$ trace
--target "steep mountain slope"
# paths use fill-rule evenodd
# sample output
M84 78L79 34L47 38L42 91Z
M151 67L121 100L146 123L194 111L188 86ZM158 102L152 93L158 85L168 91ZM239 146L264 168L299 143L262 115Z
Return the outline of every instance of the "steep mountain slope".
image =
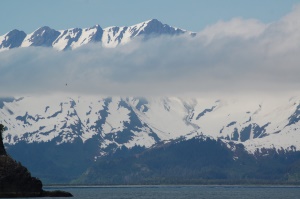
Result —
M26 34L25 32L17 30L13 30L4 35L0 36L0 51L14 48L18 47L41 46L48 47L52 47L58 50L63 50L74 49L79 47L88 43L93 43L97 42L101 43L103 47L115 47L120 44L124 44L136 37L141 36L146 39L149 37L165 35L177 35L187 33L187 31L164 24L159 21L154 19L131 26L127 27L117 27L115 26L102 29L99 25L89 28L82 29L80 28L74 28L65 30L61 30L57 31L46 26L38 29L30 34ZM194 35L195 33L188 33L190 34Z
M94 184L211 184L260 184L264 183L271 184L283 183L292 184L298 184L300 179L299 177L300 170L298 166L299 164L300 152L282 152L278 153L273 150L269 150L269 156L254 156L246 152L241 144L235 146L235 150L229 150L221 140L213 140L203 136L199 136L188 140L173 141L167 144L161 144L153 148L142 151L137 146L131 149L121 148L111 155L100 159L73 183Z

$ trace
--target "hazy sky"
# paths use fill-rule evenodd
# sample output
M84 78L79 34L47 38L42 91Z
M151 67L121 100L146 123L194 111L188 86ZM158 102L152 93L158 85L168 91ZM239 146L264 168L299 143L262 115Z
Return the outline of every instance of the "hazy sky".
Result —
M167 24L192 31L198 32L208 25L213 24L221 20L227 21L235 17L241 17L245 19L255 18L265 23L276 21L292 10L293 5L299 2L299 0L180 0L116 0L39 0L1 0L0 25L0 36L13 29L17 29L22 30L28 33L32 32L38 28L46 25L56 29L64 29L77 27L84 28L98 24L104 28L110 26L129 26L150 19L155 18Z
M160 5L153 0L150 6L139 1L126 1L132 3L115 3L115 11L112 15L113 6L106 1L102 1L102 7L97 8L95 1L76 1L75 5L65 6L72 1L52 1L49 5L45 5L41 8L40 0L31 5L27 0L20 15L15 7L11 18L6 17L6 21L15 26L23 25L30 29L29 25L38 26L45 24L58 27L89 26L93 23L109 23L119 25L130 25L149 18L158 18L173 25L183 26L188 29L196 30L201 29L195 38L186 35L175 37L160 37L143 42L138 38L127 44L111 49L107 49L98 44L90 44L71 51L60 52L50 48L37 47L12 49L0 53L0 96L15 96L36 94L61 93L113 95L145 96L149 95L188 96L193 94L200 95L223 95L244 94L253 95L257 93L271 94L276 96L299 95L300 81L299 75L300 71L300 5L292 6L293 1L269 1L246 3L251 1L225 1L233 3L222 4L215 1L210 1L199 3L188 1L180 4L172 3ZM205 18L205 28L198 24L201 18ZM89 20L93 13L102 13L94 17L95 22ZM91 13L87 13L83 5L92 9ZM15 17L26 22L15 23ZM64 18L61 22L55 17ZM83 7L79 15L79 6ZM142 7L144 11L135 11ZM263 15L262 7L266 7ZM36 19L35 23L29 19ZM205 17L200 15L206 12ZM224 11L216 5L223 7ZM50 11L55 14L48 15ZM29 14L26 19L25 13Z

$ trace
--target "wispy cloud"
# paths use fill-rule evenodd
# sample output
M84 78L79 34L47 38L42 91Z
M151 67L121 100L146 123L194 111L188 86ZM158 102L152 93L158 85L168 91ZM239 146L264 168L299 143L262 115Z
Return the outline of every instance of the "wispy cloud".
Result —
M184 36L155 38L147 41L135 40L125 45L112 49L102 48L99 44L87 45L72 51L60 52L47 48L19 48L0 53L0 91L2 96L42 94L61 92L81 94L122 95L186 95L191 93L206 94L216 93L223 94L258 92L276 93L291 92L298 92L300 87L300 7L298 6L289 14L278 21L270 24L264 24L255 20L233 19L227 22L220 22L205 29L195 37Z

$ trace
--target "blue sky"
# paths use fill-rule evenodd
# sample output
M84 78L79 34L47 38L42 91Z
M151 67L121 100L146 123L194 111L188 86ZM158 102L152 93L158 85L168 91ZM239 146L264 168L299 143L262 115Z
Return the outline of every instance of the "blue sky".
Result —
M104 28L110 26L129 26L150 19L155 18L167 24L192 31L198 32L208 25L213 24L221 20L227 21L235 17L241 17L245 19L254 18L265 23L276 21L291 11L294 5L300 3L300 0L208 0L186 0L182 1L166 0L153 0L149 1L137 0L117 0L113 1L109 0L50 0L46 1L36 0L1 0L0 25L0 36L13 29L24 30L27 34L42 26L46 25L56 29L64 29L76 27L86 28L98 24Z

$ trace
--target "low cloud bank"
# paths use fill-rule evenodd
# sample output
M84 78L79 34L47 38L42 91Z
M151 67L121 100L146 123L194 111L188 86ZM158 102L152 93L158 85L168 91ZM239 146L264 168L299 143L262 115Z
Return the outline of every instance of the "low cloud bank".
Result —
M53 49L38 47L14 49L0 53L0 96L15 96L36 94L61 93L108 95L149 96L171 95L176 96L186 96L191 94L208 95L215 94L226 95L248 93L267 93L274 94L297 93L300 87L300 6L278 21L270 24L264 24L256 20L233 19L227 22L220 22L208 27L194 37L186 35L174 37L160 37L144 41L137 39L125 45L112 49L102 48L100 44L87 45L72 51L60 52Z

